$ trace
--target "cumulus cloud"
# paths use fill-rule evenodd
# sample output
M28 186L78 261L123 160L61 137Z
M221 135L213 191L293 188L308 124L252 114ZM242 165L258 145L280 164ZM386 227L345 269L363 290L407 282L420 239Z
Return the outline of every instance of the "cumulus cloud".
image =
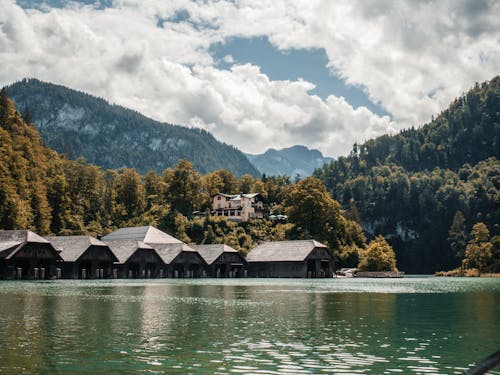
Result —
M0 86L25 77L34 77L83 90L136 110L159 120L208 129L218 138L247 152L262 152L267 148L304 144L335 156L347 153L353 143L427 121L475 82L493 78L500 65L499 25L500 3L495 1L465 1L445 0L438 2L391 1L369 2L361 1L227 1L211 2L115 0L112 7L101 8L74 3L62 9L21 9L13 0L0 0ZM218 69L209 47L233 37L257 37L266 36L277 49L324 48L329 59L329 68L349 84L359 85L374 102L380 103L392 116L392 120L373 113L363 107L355 109L343 98L332 95L324 100L311 94L314 84L304 81L272 81L256 65L235 63L231 55L222 59L233 67L228 70Z

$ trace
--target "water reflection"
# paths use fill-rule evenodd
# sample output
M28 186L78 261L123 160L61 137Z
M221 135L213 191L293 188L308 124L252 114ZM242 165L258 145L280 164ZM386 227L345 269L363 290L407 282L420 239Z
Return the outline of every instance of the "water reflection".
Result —
M10 373L125 372L142 371L164 373L267 373L271 374L310 373L460 373L465 366L497 349L500 335L500 284L492 282L470 284L450 280L448 286L439 279L415 279L398 282L376 281L341 283L332 280L314 281L302 280L234 281L205 280L115 281L63 281L51 283L0 283L0 372Z

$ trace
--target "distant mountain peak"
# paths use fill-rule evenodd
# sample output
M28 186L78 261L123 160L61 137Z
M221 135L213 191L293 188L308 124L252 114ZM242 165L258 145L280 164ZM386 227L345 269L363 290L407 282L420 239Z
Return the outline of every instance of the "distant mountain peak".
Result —
M247 157L260 172L270 176L273 175L281 175L306 177L311 175L316 168L321 168L324 164L333 160L333 158L323 156L321 152L315 149L310 149L303 145L295 145L290 147L279 149L270 148L262 154L247 154Z

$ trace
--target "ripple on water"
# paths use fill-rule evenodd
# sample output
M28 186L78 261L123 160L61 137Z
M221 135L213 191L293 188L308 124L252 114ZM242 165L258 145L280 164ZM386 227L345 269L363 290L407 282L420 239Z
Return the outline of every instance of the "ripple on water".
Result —
M62 373L82 368L84 372L104 372L197 373L311 374L326 373L460 373L460 369L487 353L498 343L500 311L498 302L500 283L496 281L424 278L391 280L236 280L80 281L37 283L0 283L0 347L16 349L0 354L0 372L36 373L52 371ZM20 362L25 367L17 372Z

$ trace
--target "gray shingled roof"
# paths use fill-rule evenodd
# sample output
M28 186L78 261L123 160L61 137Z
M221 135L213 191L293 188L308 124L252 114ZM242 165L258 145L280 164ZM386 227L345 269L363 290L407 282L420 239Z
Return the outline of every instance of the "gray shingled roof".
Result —
M101 241L91 236L56 236L54 237L46 237L53 245L57 250L60 250L60 255L64 261L69 262L74 262L78 260L85 252L89 247L94 246L103 248L103 252L109 249L108 245Z
M326 248L326 246L314 240L298 240L294 241L284 241L266 242L253 249L248 253L246 258L248 262L260 262L283 261L304 261L314 248L320 247L321 248Z
M166 233L152 226L144 226L138 227L121 228L103 237L102 240L105 242L113 240L132 240L141 241L145 243L165 244L176 243L181 243L183 242Z
M4 242L0 242L0 252L3 251L11 249L20 245L24 243L25 242L15 241L6 241Z
M24 242L41 243L49 243L48 240L29 230L0 230L0 242L8 242L10 241L22 243Z
M198 252L205 261L209 265L216 261L218 257L224 253L224 252L239 253L238 251L231 247L224 244L206 244L202 245L191 245L192 248Z
M123 264L139 249L143 249L154 250L153 247L146 244L141 241L131 240L112 240L110 241L106 241L105 244L108 245L111 250L117 258L119 263Z
M0 258L11 259L25 244L30 243L46 244L53 248L52 244L48 240L29 230L0 230ZM58 253L57 252L57 257L61 259Z
M166 264L171 264L175 259L181 252L190 252L195 253L199 255L198 252L186 244L184 243L177 243L173 244L151 244Z

